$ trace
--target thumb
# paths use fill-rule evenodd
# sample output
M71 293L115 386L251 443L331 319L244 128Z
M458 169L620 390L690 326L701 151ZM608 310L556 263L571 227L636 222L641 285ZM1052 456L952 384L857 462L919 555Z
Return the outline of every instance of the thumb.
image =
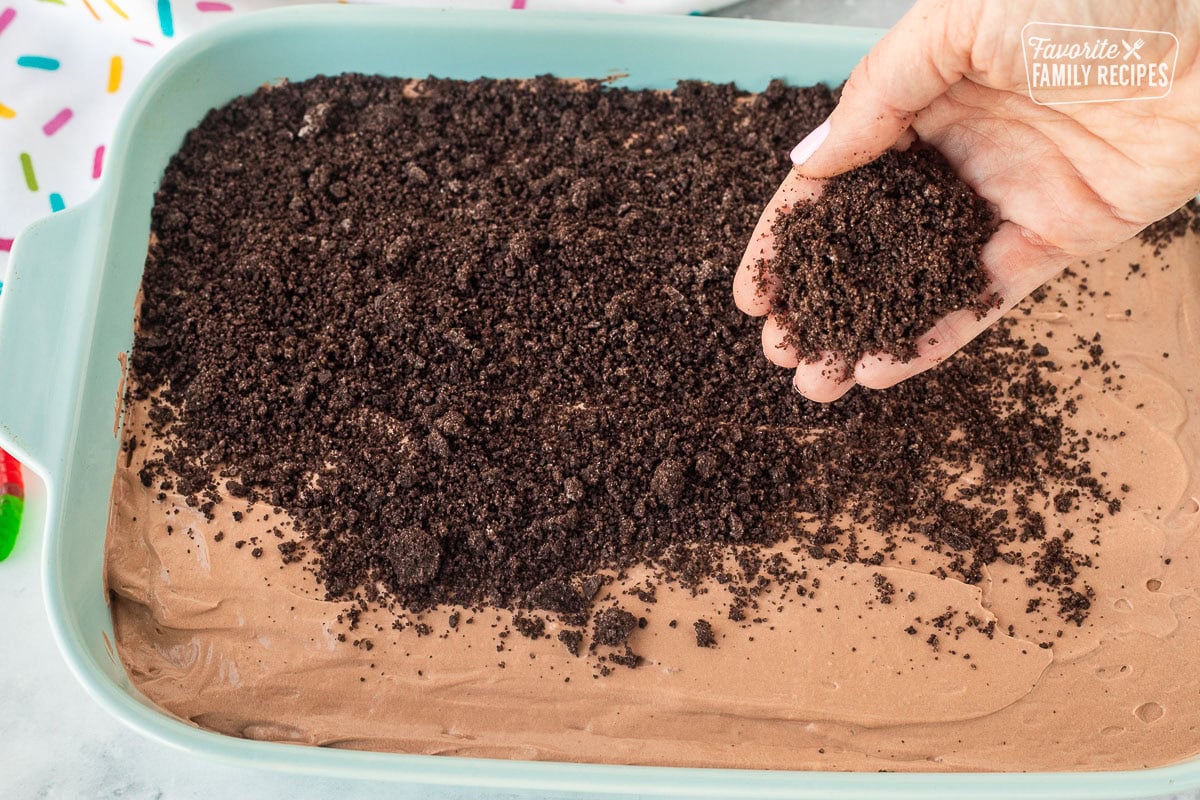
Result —
M800 174L809 178L828 178L869 162L897 143L917 114L961 78L968 68L974 36L974 3L949 0L920 0L858 64L842 89L840 100L832 115L795 147L790 155Z

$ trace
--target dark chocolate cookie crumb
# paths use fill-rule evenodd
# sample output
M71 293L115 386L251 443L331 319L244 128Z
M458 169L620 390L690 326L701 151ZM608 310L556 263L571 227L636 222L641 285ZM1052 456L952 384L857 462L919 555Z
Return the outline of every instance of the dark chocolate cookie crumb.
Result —
M579 656L582 651L583 634L580 630L564 629L559 631L557 638L567 649L570 654L574 656Z
M554 612L576 624L584 624L580 619L586 620L587 613L591 606L591 601L600 585L590 578L584 581L582 587L577 590L569 578L552 578L534 588L526 598L527 604L534 608Z
M698 619L693 624L696 640L697 647L715 647L717 643L711 623L703 619Z
M1148 226L1139 233L1140 242L1154 247L1156 256L1161 255L1162 251L1177 238L1189 234L1200 234L1200 201L1193 199L1181 208L1159 221Z
M962 182L939 153L923 146L903 152L889 151L875 161L829 181L817 201L799 205L779 217L773 228L776 255L769 262L759 262L759 284L768 279L777 284L771 307L785 330L785 343L796 348L802 360L811 363L825 358L831 352L845 358L847 371L865 355L880 353L905 362L916 356L919 337L928 333L937 319L954 310L968 308L981 315L999 304L1000 297L985 293L990 280L979 256L985 243L997 227L987 203Z
M652 476L650 486L652 491L661 503L672 508L678 505L684 489L685 475L684 469L681 463L675 459L668 458L659 463Z
M635 653L627 646L625 646L623 652L610 654L606 657L609 661L632 669L640 666L643 662L643 657Z
M283 563L288 564L295 563L303 560L305 556L305 549L302 544L294 541L287 541L277 545Z
M623 643L638 626L638 620L636 616L626 610L616 607L612 607L597 612L594 619L594 628L593 641L601 646L615 647Z
M435 538L417 528L406 528L398 531L391 537L386 546L387 557L392 567L394 580L398 585L408 587L427 584L436 577L441 563L442 553L440 545Z
M513 620L513 627L524 636L531 639L541 639L545 634L545 620L537 616L526 616L518 613Z
M893 584L882 574L874 573L873 580L879 601L884 604L891 604L896 594L896 590Z

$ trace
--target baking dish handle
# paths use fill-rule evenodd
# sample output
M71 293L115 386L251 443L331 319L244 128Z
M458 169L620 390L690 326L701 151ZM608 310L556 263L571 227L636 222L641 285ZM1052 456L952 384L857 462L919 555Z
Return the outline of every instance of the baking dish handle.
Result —
M95 244L95 204L84 203L35 222L19 234L12 248L9 275L0 294L0 446L48 481L63 474L71 418L79 396L83 325L91 315L89 301L97 289L94 275L89 274L87 254Z

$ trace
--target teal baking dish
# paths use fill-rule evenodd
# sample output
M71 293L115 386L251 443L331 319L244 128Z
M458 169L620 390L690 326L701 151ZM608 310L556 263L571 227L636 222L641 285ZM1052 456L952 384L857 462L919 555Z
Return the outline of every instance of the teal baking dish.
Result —
M131 346L134 306L146 251L153 194L169 158L206 111L266 82L348 71L406 76L525 77L546 73L577 77L612 77L620 86L660 88L684 78L734 82L749 90L762 89L773 76L801 84L841 81L879 35L879 31L731 20L511 13L460 13L343 6L307 7L252 14L191 38L172 50L139 88L118 127L100 189L90 201L31 226L13 248L11 277L0 300L0 443L39 474L48 487L43 574L50 623L65 659L91 695L117 718L147 736L198 755L269 769L421 785L453 785L486 790L605 793L667 797L1013 797L1139 797L1200 787L1200 760L1144 771L1058 774L911 774L787 772L604 766L353 752L236 739L191 727L158 711L131 687L111 648L111 626L102 583L102 559L109 490L118 448L117 428L124 353Z

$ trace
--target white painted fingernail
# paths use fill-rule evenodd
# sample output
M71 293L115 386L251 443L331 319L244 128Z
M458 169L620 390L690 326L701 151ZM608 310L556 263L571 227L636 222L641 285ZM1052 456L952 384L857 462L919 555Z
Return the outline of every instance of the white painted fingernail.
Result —
M830 131L830 123L828 119L813 130L799 143L792 150L790 156L792 163L798 166L806 162L820 147L826 139Z

